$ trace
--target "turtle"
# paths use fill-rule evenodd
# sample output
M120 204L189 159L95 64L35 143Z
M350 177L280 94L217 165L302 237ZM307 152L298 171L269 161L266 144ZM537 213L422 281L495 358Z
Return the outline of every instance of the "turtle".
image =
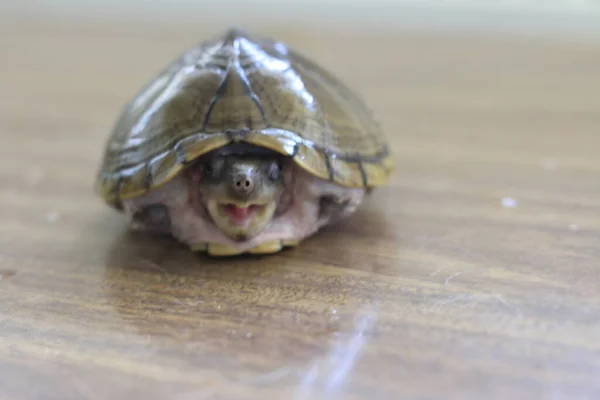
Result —
M108 205L125 215L131 230L171 236L191 250L215 256L231 256L245 254L274 254L285 248L296 246L323 228L353 214L372 190L387 183L395 168L389 144L377 119L362 97L333 73L285 43L272 37L252 35L236 26L219 34L196 43L171 61L125 104L107 140L95 184L96 191Z

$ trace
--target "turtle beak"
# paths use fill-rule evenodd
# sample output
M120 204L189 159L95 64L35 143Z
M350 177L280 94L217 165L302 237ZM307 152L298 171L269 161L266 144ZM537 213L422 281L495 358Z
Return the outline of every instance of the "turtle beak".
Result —
M240 205L232 203L221 203L219 207L222 212L228 217L230 222L234 225L243 225L250 221L254 217L261 214L265 207L264 205L258 204Z

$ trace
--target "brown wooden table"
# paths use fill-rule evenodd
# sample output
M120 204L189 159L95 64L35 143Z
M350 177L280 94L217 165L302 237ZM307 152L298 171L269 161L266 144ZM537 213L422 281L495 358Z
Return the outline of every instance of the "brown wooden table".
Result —
M317 235L298 248L265 258L217 260L193 254L171 241L128 234L123 218L104 205L91 189L105 138L124 103L168 61L196 42L221 31L216 27L120 25L4 19L0 25L0 219L0 399L320 399L600 399L600 118L600 45L543 40L440 34L355 35L289 29L264 29L321 62L363 93L380 118L393 146L398 169L389 186L376 191L354 217Z

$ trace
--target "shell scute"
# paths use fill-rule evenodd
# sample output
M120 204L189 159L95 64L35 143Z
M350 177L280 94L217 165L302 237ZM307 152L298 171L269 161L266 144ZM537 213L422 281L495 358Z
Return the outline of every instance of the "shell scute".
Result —
M161 154L153 158L149 164L150 182L150 187L154 187L160 185L160 184L169 180L182 168L183 164L176 151L170 151Z
M366 182L367 182L361 161L347 161L334 157L330 159L331 166L333 173L333 181L341 185L355 187L366 186Z
M120 179L118 187L118 191L117 195L119 199L135 197L144 193L149 189L149 180L148 163L142 163L126 169L124 169L120 175Z
M97 182L98 190L107 202L117 206L120 200L141 194L168 181L199 156L235 141L243 141L268 148L293 157L297 164L316 176L348 186L377 186L385 183L393 168L386 140L378 123L361 98L331 73L284 44L268 39L251 37L235 28L219 38L204 42L189 50L169 65L132 99L120 116L107 143Z

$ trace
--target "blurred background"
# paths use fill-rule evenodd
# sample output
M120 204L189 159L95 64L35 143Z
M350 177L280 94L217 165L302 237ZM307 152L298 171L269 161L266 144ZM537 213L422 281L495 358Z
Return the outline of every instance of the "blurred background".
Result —
M576 36L580 38L597 37L600 31L600 2L593 0L337 0L168 0L1 0L0 4L4 16L14 13L35 16L71 17L80 20L132 20L159 23L178 22L182 24L244 24L259 25L264 24L310 26L331 29L350 26L354 29L365 29L379 31L414 29L454 30L471 29L490 31L518 32L532 34L546 33Z

